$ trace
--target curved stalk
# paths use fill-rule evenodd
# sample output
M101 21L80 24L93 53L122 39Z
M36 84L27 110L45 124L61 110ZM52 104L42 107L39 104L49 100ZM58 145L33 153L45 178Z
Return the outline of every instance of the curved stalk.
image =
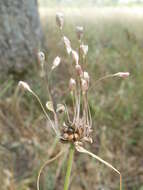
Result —
M49 116L45 110L43 105L42 105L41 101L36 93L31 90L30 92L34 95L32 96L36 96L35 97L39 103L45 115L49 121L53 129L57 136L59 136L58 131L56 130L54 125Z
M40 190L40 185L39 187L40 181L41 174L45 167L52 162L59 158L63 153L63 151L60 151L56 156L48 160L42 165L38 174L37 181L37 190Z

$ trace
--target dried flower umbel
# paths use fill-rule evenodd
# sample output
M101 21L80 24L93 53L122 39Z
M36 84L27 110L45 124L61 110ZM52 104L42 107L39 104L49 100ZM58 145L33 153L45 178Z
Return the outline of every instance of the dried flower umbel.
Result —
M80 61L80 56L86 57L88 50L88 46L83 44L81 40L83 36L83 27L77 27L77 36L80 42L78 49L79 52L75 51L71 46L71 42L67 37L63 35L63 30L62 33L62 37L68 54L70 54L73 59L73 69L75 70L76 76L69 79L69 92L71 96L73 103L73 116L69 115L68 109L66 105L62 104L57 104L57 107L55 108L52 98L46 104L47 112L45 109L36 93L32 90L28 84L22 81L19 82L19 87L20 87L30 92L38 100L45 115L54 131L56 135L62 143L70 144L70 149L68 165L67 170L64 187L64 190L67 190L69 186L70 174L72 166L72 162L75 148L79 152L87 154L98 160L107 166L111 168L120 175L120 190L122 189L121 174L119 171L110 164L102 159L96 155L83 148L84 143L88 141L88 142L92 143L92 135L91 137L92 129L92 119L89 105L88 100L88 93L90 82L90 76L88 72L83 69L84 65L84 60ZM97 83L107 78L112 77L120 77L125 78L129 76L129 72L119 72L117 73L108 75L103 77L97 81ZM56 20L57 24L61 31L63 28L64 19L62 13L57 13ZM59 66L61 62L61 59L58 55L54 60L51 69L52 73L55 68ZM39 185L40 175L44 166L60 156L61 154L60 152L56 157L50 160L43 165L40 171L37 182L37 189L39 190ZM60 127L59 123L60 117L59 112L65 112L67 118ZM41 51L38 55L40 61L44 64L45 56ZM52 112L54 120L51 119L48 114L48 111Z

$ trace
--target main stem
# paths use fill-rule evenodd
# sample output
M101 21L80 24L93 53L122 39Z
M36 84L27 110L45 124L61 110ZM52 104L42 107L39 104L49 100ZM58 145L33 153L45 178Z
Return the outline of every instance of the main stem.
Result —
M74 146L71 144L69 152L69 156L67 164L67 168L65 180L64 185L64 190L68 190L70 181L70 178L72 166L74 154Z

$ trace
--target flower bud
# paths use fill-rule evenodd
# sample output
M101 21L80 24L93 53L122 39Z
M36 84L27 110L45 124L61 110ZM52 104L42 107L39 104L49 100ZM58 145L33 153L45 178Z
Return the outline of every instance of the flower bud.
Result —
M126 78L131 74L128 72L120 72L116 73L112 76L117 76L122 78Z
M71 91L75 90L76 88L76 83L75 79L71 78L69 82L69 87Z
M83 27L81 26L77 26L76 29L77 37L80 41L83 36Z
M81 79L81 83L82 91L84 92L88 90L88 83L85 79Z
M76 64L78 64L79 58L78 53L76 51L72 50L72 56Z
M84 80L85 79L88 83L90 78L88 72L84 71L83 76Z
M32 92L31 88L30 87L27 83L23 81L19 81L18 86L23 89L25 90L29 90L27 91Z
M61 63L61 58L58 56L54 59L53 64L51 70L52 68L52 70L56 68L58 65L59 67L60 61Z
M39 63L44 63L45 59L45 54L44 53L40 51L39 53L38 51L38 59Z
M56 22L60 29L62 30L64 22L64 16L62 12L58 12L57 14L56 12Z
M75 68L77 72L77 73L80 77L83 73L81 66L78 64L76 64Z
M67 53L70 54L72 50L70 41L69 40L65 35L63 38L65 46L66 46Z

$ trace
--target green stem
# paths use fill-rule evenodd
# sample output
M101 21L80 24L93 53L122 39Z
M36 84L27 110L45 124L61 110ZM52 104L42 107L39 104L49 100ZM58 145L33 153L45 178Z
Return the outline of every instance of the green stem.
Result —
M72 165L74 154L74 150L75 150L73 145L71 144L69 152L69 157L67 165L67 169L66 174L64 185L64 190L68 190L70 181L70 177L71 173Z

